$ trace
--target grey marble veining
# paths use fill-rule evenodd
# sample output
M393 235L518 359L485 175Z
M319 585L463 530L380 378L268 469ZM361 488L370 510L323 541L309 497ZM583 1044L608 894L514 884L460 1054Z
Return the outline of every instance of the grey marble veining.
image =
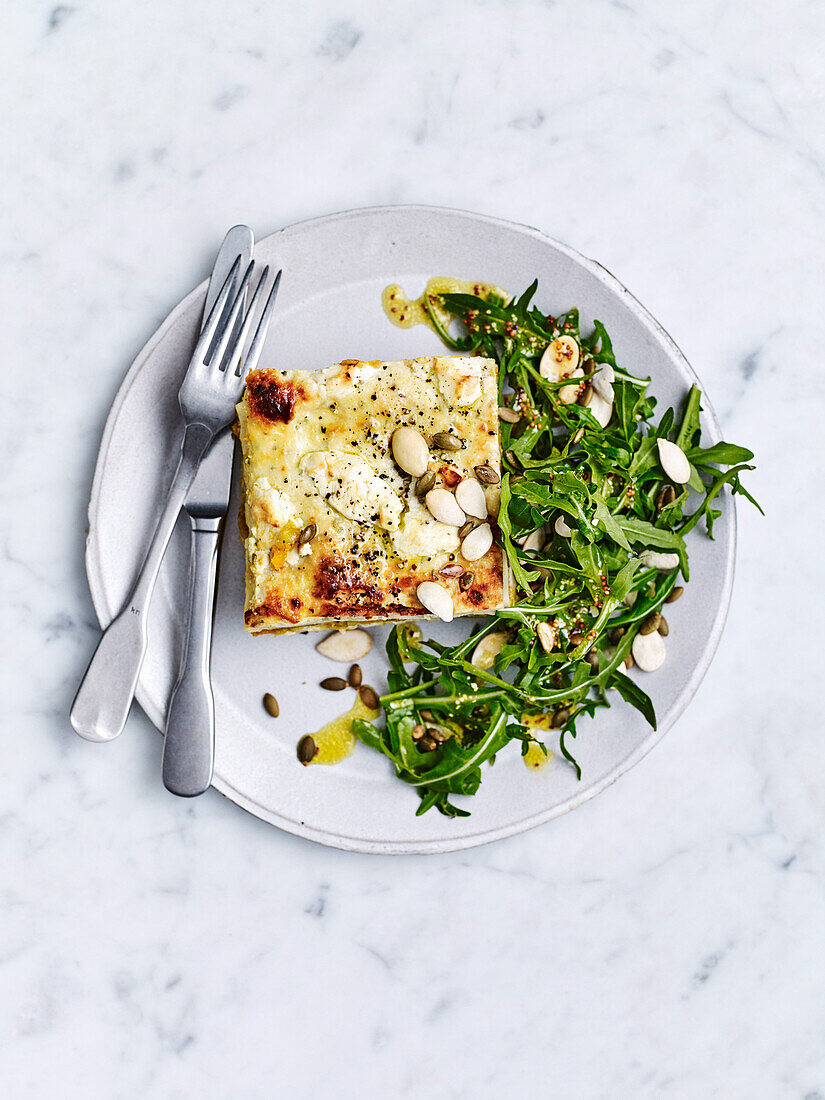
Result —
M825 749L818 700L823 499L820 440L825 398L820 325L825 268L825 90L821 63L825 10L820 4L542 2L538 0L322 4L135 3L8 4L3 21L1 298L5 308L0 465L3 744L0 865L0 1080L8 1097L298 1097L825 1098ZM83 534L92 467L108 406L132 357L175 302L205 274L226 226L245 220L259 233L330 210L392 202L424 202L478 210L536 225L610 267L672 333L709 388L729 439L754 446L760 466L750 481L768 516L741 506L738 570L730 619L717 657L693 704L655 752L615 786L565 819L488 848L435 858L374 859L325 850L274 831L212 793L192 804L169 797L159 783L160 739L138 711L117 743L94 747L71 734L66 710L97 633L83 570Z

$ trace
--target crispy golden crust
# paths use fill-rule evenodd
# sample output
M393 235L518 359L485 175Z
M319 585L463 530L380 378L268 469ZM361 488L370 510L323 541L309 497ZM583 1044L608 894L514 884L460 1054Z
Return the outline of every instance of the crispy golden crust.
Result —
M444 357L393 363L347 361L319 374L262 370L251 373L238 413L244 464L244 507L240 527L247 557L247 594L244 623L252 633L274 632L339 624L428 617L415 595L419 583L433 579L451 592L455 615L483 614L508 603L506 567L497 540L482 560L464 562L454 528L435 522L414 492L415 480L400 472L390 457L390 436L400 423L416 426L429 441L436 432L454 429L465 445L450 457L433 449L430 469L445 488L453 489L483 461L499 469L497 402L493 363ZM498 487L484 486L490 512L497 513ZM473 573L461 587L457 577L440 573L445 566ZM317 531L302 549L297 536L312 523ZM339 476L342 464L350 463L349 482ZM497 538L498 528L492 515L489 520Z

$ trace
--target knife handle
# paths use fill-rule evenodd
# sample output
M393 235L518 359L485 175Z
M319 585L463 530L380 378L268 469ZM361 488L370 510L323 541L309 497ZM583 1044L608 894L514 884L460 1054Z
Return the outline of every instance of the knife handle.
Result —
M209 671L218 538L221 519L192 518L188 605L185 636L179 676L170 700L167 718L162 767L163 783L170 792L185 798L202 794L211 785L214 763L214 704Z
M110 741L120 734L127 719L147 647L147 614L162 558L181 508L202 456L212 437L210 430L201 424L189 424L186 429L181 448L181 456L162 512L137 580L123 609L103 633L74 699L70 714L71 723L76 732L88 740L98 742Z

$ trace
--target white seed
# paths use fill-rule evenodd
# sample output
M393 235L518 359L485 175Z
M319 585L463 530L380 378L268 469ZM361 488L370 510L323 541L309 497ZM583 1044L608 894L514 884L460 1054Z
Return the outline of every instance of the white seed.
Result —
M329 659L342 662L352 662L365 656L372 648L372 638L368 633L360 629L348 630L341 629L333 632L316 645L317 651Z
M598 393L594 390L593 396L588 408L589 412L593 415L597 422L602 427L606 427L611 419L613 408L613 403L607 401Z
M632 653L635 663L642 671L651 672L657 670L664 662L666 655L666 648L663 636L656 631L646 635L637 634L632 643Z
M501 420L507 423L518 423L521 418L521 414L517 411L505 406L498 406L498 415Z
M463 525L466 518L463 511L452 494L444 488L438 487L432 489L426 494L425 501L428 509L433 517L437 520L448 525L459 527Z
M671 481L681 484L686 483L690 477L690 464L683 450L676 444L661 438L657 440L660 464Z
M419 601L425 608L442 621L449 622L453 620L453 602L449 590L434 582L426 581L417 586L416 594Z
M540 528L533 532L526 537L521 544L523 549L528 552L538 552L542 549L544 538L543 528Z
M546 653L550 653L556 645L556 632L552 626L546 622L540 622L537 627L537 634L542 648Z
M562 403L571 404L577 401L579 394L579 383L577 383L562 387L556 392ZM581 367L578 367L569 374L570 379L581 379L584 373Z
M561 537L566 538L570 538L572 534L572 530L568 525L562 515L559 515L556 520L554 526L555 532Z
M579 346L576 340L568 335L562 335L553 340L544 351L540 363L540 375L551 382L557 382L571 375L578 367L580 356Z
M599 365L590 380L596 394L600 397L607 403L612 405L614 398L614 393L612 384L615 379L615 373L611 365L605 363Z
M455 490L455 499L461 508L467 515L482 519L486 518L488 513L486 498L480 482L473 478L468 477L461 481Z
M461 552L464 558L469 561L476 561L485 555L492 545L493 539L491 528L489 524L482 524L471 531L464 539L461 544Z
M420 477L426 472L430 456L429 448L422 434L414 428L404 426L396 429L393 433L391 441L392 452L395 461L402 471L416 477Z
M472 665L482 670L486 670L492 667L496 658L510 638L506 632L496 632L485 636L474 649L470 659Z
M680 563L679 556L675 553L666 553L650 550L646 550L640 556L641 561L646 567L664 571L672 570L678 567Z

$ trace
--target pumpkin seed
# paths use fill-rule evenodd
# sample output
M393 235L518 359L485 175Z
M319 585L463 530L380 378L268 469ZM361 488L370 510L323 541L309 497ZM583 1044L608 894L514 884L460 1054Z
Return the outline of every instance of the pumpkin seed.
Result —
M359 695L361 700L366 707L371 710L381 710L380 700L375 690L371 687L367 685L362 685L359 690Z
M488 512L486 498L481 483L474 478L464 478L455 489L455 498L461 508L467 515L481 519L486 519Z
M461 544L461 553L467 561L476 561L483 557L491 548L493 541L492 528L486 523L477 527L466 536Z
M481 483L489 485L496 485L500 483L500 477L496 470L492 468L489 464L485 464L477 465L474 469L476 476Z
M581 632L575 631L569 635L569 641L572 646L576 647L582 642L583 636Z
M505 457L509 463L513 466L518 470L522 468L520 462L511 448L505 452Z
M675 488L671 485L667 485L661 490L656 499L656 507L658 511L662 511L666 507L674 502L676 495Z
M472 585L474 581L474 573L470 571L464 571L459 578L459 587L461 591L467 591Z
M660 616L660 621L658 627L658 632L661 636L666 637L669 635L669 626L664 616Z
M541 647L546 653L550 653L555 646L557 638L556 630L547 622L540 622L537 627L537 633Z
M329 691L341 691L346 689L348 685L347 681L340 677L328 677L320 682L320 687Z
M579 398L579 404L584 407L590 406L594 393L593 385L588 383Z
M415 490L415 497L422 498L435 486L436 480L436 474L431 471L426 473L418 479Z
M466 537L475 527L475 523L471 518L459 528L458 533L459 538L462 539Z
M445 742L448 738L446 734L438 727L428 727L426 731L427 736L431 737L435 742L440 744Z
M691 471L690 464L683 450L676 444L665 439L659 438L657 444L660 465L670 479L674 482L684 484L689 480Z
M299 548L312 540L317 535L317 527L315 523L311 523L303 528L300 533L297 540Z
M429 449L423 436L417 429L403 425L394 431L391 440L392 453L396 463L402 471L412 476L419 477L425 474L430 456Z
M551 724L552 728L557 729L565 725L570 716L569 708L561 708L553 713Z
M430 736L425 734L417 743L418 752L427 753L434 751L438 747L436 741Z
M440 450L457 451L463 448L464 444L462 440L451 432L438 432L432 438L432 445Z
M458 563L449 563L441 568L439 572L441 575L449 577L459 577L464 571L463 566Z
M684 591L684 586L676 586L666 598L664 602L669 604L674 602L680 598Z
M575 445L580 442L584 435L584 427L580 427L574 434L571 438L571 445Z
M626 669L631 670L634 666L635 662L631 653L628 653L625 658L624 662Z
M312 736L306 735L299 740L297 747L297 756L302 765L307 766L317 754L319 750Z
M411 732L411 736L414 741L420 741L425 734L425 727L421 724L416 724Z
M348 675L348 680L349 686L356 689L361 686L363 676L361 668L359 664L353 664Z
M632 653L637 666L643 671L651 672L657 670L664 662L666 655L666 649L664 640L661 635L655 631L645 635L638 633L634 639L632 647Z
M675 553L667 553L650 550L646 550L640 556L643 565L649 568L653 568L664 571L672 570L679 566L679 556Z
M572 536L572 530L567 523L563 515L559 515L556 520L554 526L554 530L560 537L569 538Z
M521 414L517 411L501 405L498 409L499 418L504 422L514 424L519 422L521 418Z
M362 630L355 629L351 630L339 630L332 633L315 646L317 651L332 660L349 663L366 656L372 647L372 638L368 633Z
M263 698L263 705L265 710L271 717L276 718L279 716L279 705L277 700L271 693L266 693Z
M593 674L597 674L599 669L599 660L598 653L594 650L589 650L585 657L590 667Z
M426 505L433 518L447 525L458 527L462 526L466 518L454 495L444 488L432 488L426 495Z
M435 715L431 710L427 709L421 709L420 714L421 718L428 722L435 722Z
M497 632L486 635L478 642L471 655L470 662L473 666L482 670L487 670L493 667L496 657L507 643L509 636L506 632Z
M610 631L609 638L610 642L614 645L617 645L627 629L623 627L617 627Z
M540 373L542 377L552 382L557 382L571 375L577 369L580 358L580 350L578 342L570 335L561 335L551 342L545 350L540 361Z
M644 636L651 634L657 630L661 621L661 612L655 611L648 616L643 622L640 628L640 634Z
M599 397L606 403L612 406L614 399L614 392L612 384L615 380L615 375L613 367L606 363L601 363L594 372L592 379L592 383L595 393Z
M425 581L417 586L416 595L420 603L430 612L438 618L446 622L452 621L454 612L452 597L448 589L439 584L429 581Z

